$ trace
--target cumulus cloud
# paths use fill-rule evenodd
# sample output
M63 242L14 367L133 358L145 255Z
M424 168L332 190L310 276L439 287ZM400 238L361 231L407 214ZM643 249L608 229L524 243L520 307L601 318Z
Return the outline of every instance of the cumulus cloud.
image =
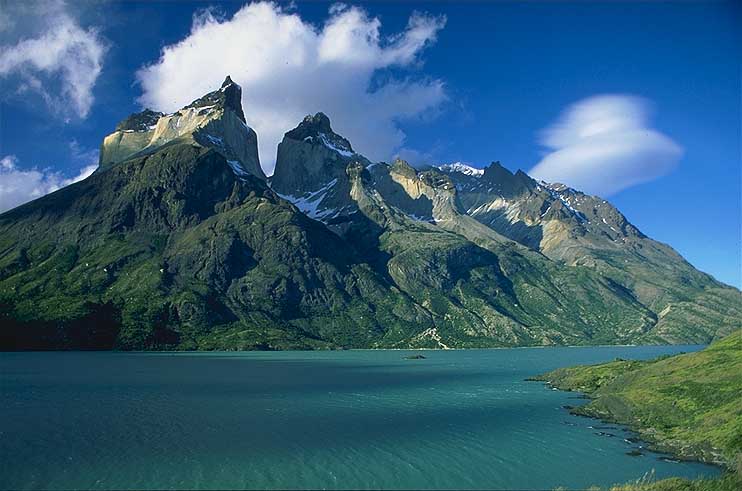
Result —
M86 118L94 101L93 88L100 74L107 45L94 28L84 29L67 10L64 2L46 2L35 5L34 30L37 34L0 46L0 78L14 77L18 92L33 91L39 93L45 102L57 113L68 119L72 116ZM3 30L12 28L12 22L0 20ZM24 13L20 5L19 15Z
M243 105L248 123L258 132L259 150L262 165L269 175L273 170L277 145L285 132L295 127L306 114L322 111L330 116L335 130L350 139L355 149L373 159L389 159L404 143L405 135L398 125L399 120L419 117L436 110L446 98L443 81L420 76L399 78L400 69L419 68L421 51L436 40L437 33L444 27L445 18L413 13L403 31L387 39L380 34L381 22L360 8L338 4L331 7L325 24L317 28L297 15L272 3L251 3L243 7L230 19L222 19L209 9L195 15L189 35L183 41L164 47L158 61L139 70L137 76L143 90L139 103L157 110L172 112L219 86L227 74L243 87Z
M91 175L98 167L97 163L90 163L81 168L77 175L67 178L60 173L44 169L33 168L28 170L18 168L18 158L14 155L6 155L0 161L0 213L79 181L84 179Z
M656 179L670 172L682 155L683 149L668 137L649 126L649 103L644 99L626 95L600 95L583 100L569 107L555 124L543 131L540 142L550 151L529 173L533 178L550 182L560 182L588 193L604 196L609 196L629 187Z

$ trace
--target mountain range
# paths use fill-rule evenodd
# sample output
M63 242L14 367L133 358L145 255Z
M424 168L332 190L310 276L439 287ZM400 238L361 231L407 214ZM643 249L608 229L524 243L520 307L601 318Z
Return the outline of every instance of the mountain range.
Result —
M742 319L742 293L695 269L669 246L646 237L607 201L557 183L536 182L521 170L513 174L497 162L482 170L457 163L416 169L404 161L372 162L354 150L350 141L333 131L329 117L321 113L305 117L278 145L274 175L266 177L259 163L256 133L248 125L241 103L241 88L228 77L222 86L171 115L147 110L127 117L102 141L99 169L90 177L0 215L0 349L238 349L425 348L657 343L707 343L738 328Z

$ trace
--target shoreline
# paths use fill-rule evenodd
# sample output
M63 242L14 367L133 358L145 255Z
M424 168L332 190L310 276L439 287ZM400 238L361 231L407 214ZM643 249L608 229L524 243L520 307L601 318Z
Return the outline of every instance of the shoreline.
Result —
M532 377L525 380L532 382L541 382L546 389L555 390L577 394L589 402L581 406L563 408L573 415L596 420L606 424L611 424L624 426L639 437L640 441L647 444L642 448L657 454L666 454L681 462L695 462L719 468L723 473L735 471L730 463L722 459L706 459L703 454L682 451L686 448L694 448L690 444L682 442L674 443L653 438L653 434L631 422L621 420L608 411L604 413L591 411L587 408L591 401L598 399L590 394L565 388L561 388L545 378Z
M22 350L0 350L0 353L61 353L72 352L81 353L85 352L104 353L234 353L303 353L328 352L391 351L420 351L433 352L466 351L502 350L517 349L544 349L567 348L628 348L651 347L661 347L702 348L709 344L598 344L596 345L554 345L514 346L458 348L352 348L342 349L338 348L318 349L276 350L181 350L177 349L157 350L131 350L109 349L74 349ZM544 381L539 379L532 379L529 381Z

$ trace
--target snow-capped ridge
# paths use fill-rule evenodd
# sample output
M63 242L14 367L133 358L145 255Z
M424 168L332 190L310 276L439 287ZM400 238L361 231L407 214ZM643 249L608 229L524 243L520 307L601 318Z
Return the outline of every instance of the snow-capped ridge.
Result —
M286 133L284 139L288 139L302 141L311 144L319 144L330 150L335 152L344 157L353 157L356 153L348 140L334 132L331 126L330 120L328 116L321 112L319 112L314 115L306 115L297 127L291 130Z
M476 177L481 177L484 173L484 169L476 168L472 166L465 164L461 162L455 162L453 163L443 164L436 166L439 170L446 172L458 172L469 176Z

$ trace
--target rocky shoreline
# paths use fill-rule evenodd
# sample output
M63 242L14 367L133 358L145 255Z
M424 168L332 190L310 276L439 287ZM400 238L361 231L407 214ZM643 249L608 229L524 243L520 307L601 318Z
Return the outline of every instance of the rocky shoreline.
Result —
M730 462L726 461L720 451L711 447L704 448L674 439L665 439L654 427L643 427L632 421L626 421L616 418L613 414L584 406L573 409L570 413L594 418L607 422L624 425L639 436L641 440L647 443L646 448L651 451L668 454L682 461L695 461L718 466L726 470L731 470Z
M663 438L654 427L644 427L634 418L622 418L611 412L594 407L590 402L582 406L562 406L573 415L596 419L605 424L617 424L625 426L639 437L634 443L643 442L647 444L640 448L653 452L668 454L681 461L698 462L718 466L725 470L733 470L733 465L725 459L719 450L710 447L706 449L682 441ZM556 381L550 379L545 374L530 378L526 381L544 382L546 387L555 390L579 393L581 399L592 401L599 399L587 392L577 391L564 384L560 384ZM623 404L628 409L628 404Z

